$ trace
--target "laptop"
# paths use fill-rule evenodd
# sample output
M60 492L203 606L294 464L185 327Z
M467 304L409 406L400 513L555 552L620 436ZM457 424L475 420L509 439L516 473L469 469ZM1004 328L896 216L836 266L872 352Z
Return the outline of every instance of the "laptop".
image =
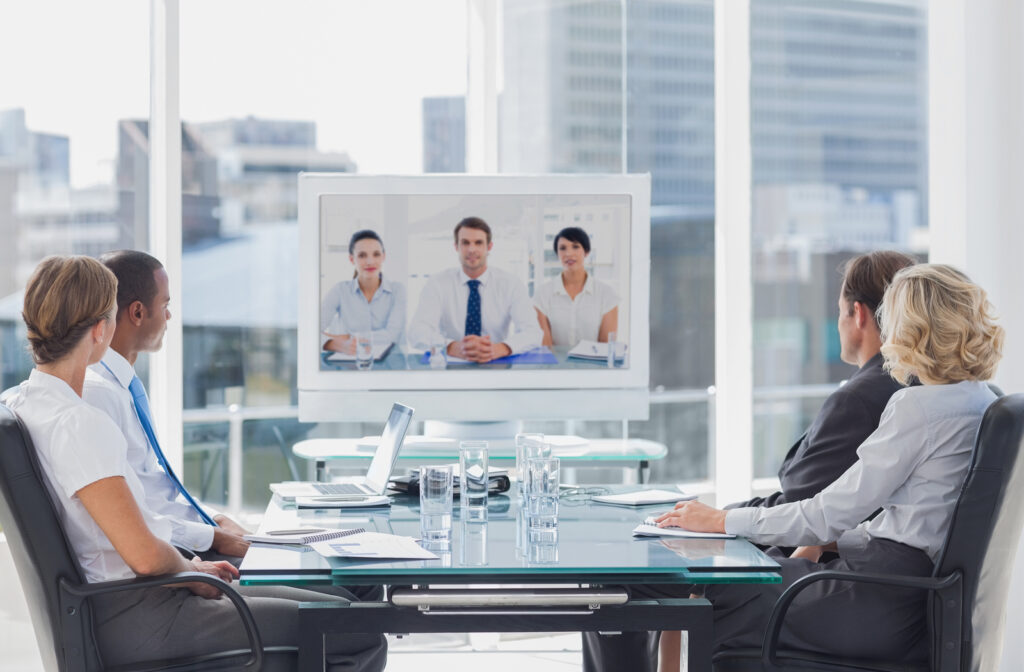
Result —
M414 411L409 407L396 403L392 407L377 449L365 476L349 477L332 483L309 482L287 482L270 484L271 490L287 502L298 497L331 497L384 495L385 491Z

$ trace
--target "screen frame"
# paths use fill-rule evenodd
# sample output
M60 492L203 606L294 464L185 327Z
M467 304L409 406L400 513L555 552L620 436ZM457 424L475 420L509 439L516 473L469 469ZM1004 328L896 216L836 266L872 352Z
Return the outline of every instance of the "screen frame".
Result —
M649 381L650 197L650 175L463 175L369 176L345 174L300 173L298 180L299 257L298 380L301 407L302 392L365 391L495 390L496 382L504 390L648 389ZM595 195L624 194L631 198L630 234L629 333L630 362L628 368L583 370L558 368L547 370L479 370L321 371L320 366L320 255L321 197L327 195L404 195L408 194Z

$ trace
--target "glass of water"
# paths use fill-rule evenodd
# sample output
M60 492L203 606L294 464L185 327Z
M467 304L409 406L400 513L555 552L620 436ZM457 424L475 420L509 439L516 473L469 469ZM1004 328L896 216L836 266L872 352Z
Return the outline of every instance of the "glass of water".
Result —
M361 370L367 370L373 367L373 350L372 333L368 331L361 331L354 335L355 339L356 349L355 355L357 368Z
M487 516L488 490L488 443L484 441L461 441L460 446L460 491L461 513L463 520L486 520Z
M527 481L526 464L529 457L550 456L550 448L548 455L540 454L545 450L544 433L520 433L515 435L515 473L520 496L525 498L527 490ZM528 452L528 445L533 450ZM527 453L532 452L532 455Z
M536 457L528 460L529 488L527 499L528 515L528 538L531 543L553 541L557 539L560 471L559 459L554 457Z
M460 564L464 566L485 566L487 562L487 539L488 525L487 521L471 521L463 519L460 523L461 544L460 549Z
M429 365L431 369L445 369L447 362L446 355L447 343L439 337L431 343L429 350Z
M439 466L425 466L420 469L420 502L421 536L424 542L450 542L451 536L453 497L453 468L450 464Z
M616 340L617 333L613 331L608 333L608 343L607 368L614 368L616 365L616 351L617 347Z

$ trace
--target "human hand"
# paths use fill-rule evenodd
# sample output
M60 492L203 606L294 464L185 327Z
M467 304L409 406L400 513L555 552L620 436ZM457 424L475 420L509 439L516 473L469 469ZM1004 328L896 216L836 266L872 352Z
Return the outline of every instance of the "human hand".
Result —
M356 350L356 341L350 334L340 334L338 335L331 335L331 338L323 346L324 350L339 352L347 354L354 355Z
M228 583L240 576L238 570L230 563L223 561L210 562L194 557L191 561L191 570L215 576ZM180 585L188 589L195 594L206 599L220 599L223 594L218 587L209 584L196 582L189 582Z
M810 560L812 562L818 562L825 547L818 545L812 546L802 546L795 549L789 558L798 558Z
M462 357L470 361L481 363L490 361L491 357L491 344L489 336L468 335L461 340Z
M211 548L222 555L234 557L243 557L246 553L249 547L250 543L240 535L229 532L222 526L215 529L213 542Z
M724 533L726 512L706 505L694 500L678 502L673 511L663 514L655 519L659 527L677 527L696 532L705 532Z
M214 515L214 520L223 531L239 536L243 536L251 533L251 531L243 527L232 519L223 514Z

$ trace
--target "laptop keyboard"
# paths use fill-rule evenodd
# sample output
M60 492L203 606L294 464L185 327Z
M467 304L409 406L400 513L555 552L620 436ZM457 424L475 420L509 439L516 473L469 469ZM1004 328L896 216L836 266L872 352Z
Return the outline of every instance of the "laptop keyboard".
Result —
M322 495L356 495L365 494L364 489L357 485L353 484L314 484L315 489Z

